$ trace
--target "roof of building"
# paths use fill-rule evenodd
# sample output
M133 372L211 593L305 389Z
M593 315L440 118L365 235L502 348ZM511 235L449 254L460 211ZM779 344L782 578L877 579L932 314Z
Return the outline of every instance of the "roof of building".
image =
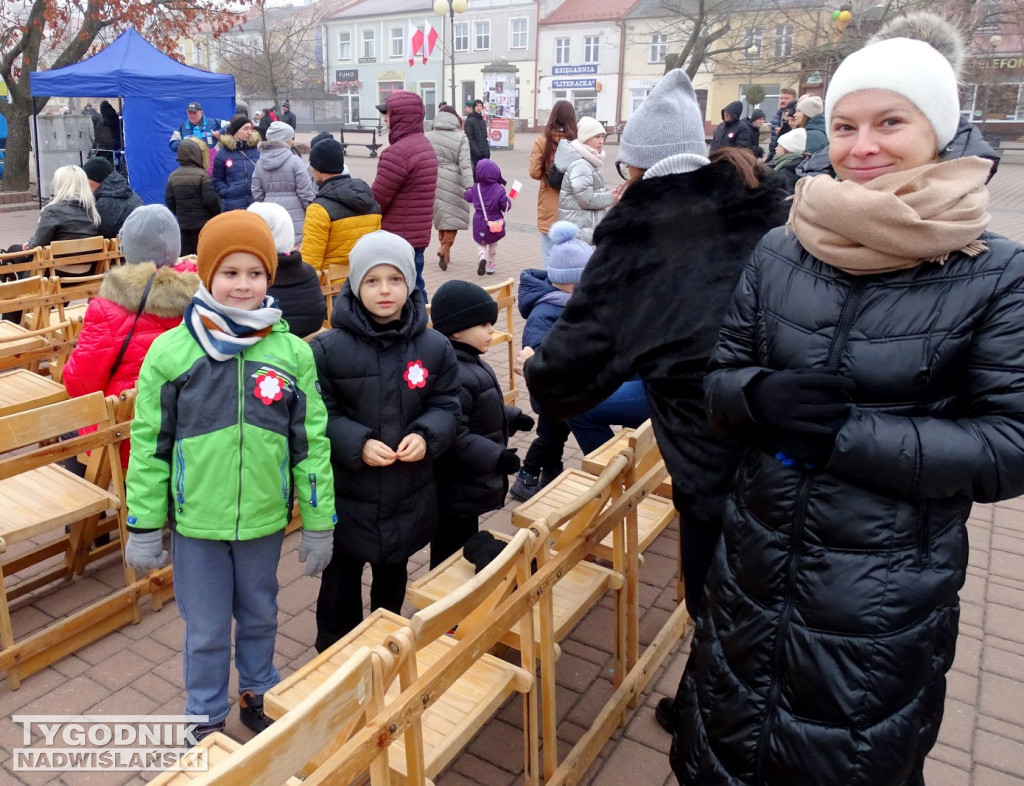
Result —
M622 19L639 0L601 0L597 2L593 0L568 0L539 22L544 25L604 21Z
M329 15L329 19L357 18L370 16L375 17L389 16L397 14L420 14L434 16L432 0L356 0Z

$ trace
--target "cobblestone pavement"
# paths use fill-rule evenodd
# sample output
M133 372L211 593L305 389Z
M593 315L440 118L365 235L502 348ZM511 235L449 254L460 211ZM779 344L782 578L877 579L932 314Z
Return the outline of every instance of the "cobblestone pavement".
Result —
M938 742L925 768L928 786L1024 786L1024 498L993 505L976 505L969 522L971 554L966 584L962 592L961 632L956 660L950 674L945 717ZM139 625L125 627L25 680L17 692L0 685L0 764L3 782L82 784L142 783L146 779L130 773L12 773L11 749L21 744L21 727L11 722L11 714L178 714L183 708L181 641L184 627L173 603L156 612L146 607ZM564 643L557 665L559 734L563 754L580 737L612 690L610 677L612 604L609 596L584 619ZM635 713L613 737L583 782L605 786L674 784L667 760L670 739L655 722L653 708L659 698L674 691L687 653L687 642L681 642L654 679ZM426 253L425 279L430 293L451 276L490 284L541 263L535 222L536 184L527 177L527 158L535 136L517 134L515 151L496 151L493 156L509 182L518 178L524 186L508 218L509 234L499 245L496 276L480 279L475 275L476 252L468 233L459 233L447 274L436 265L436 238ZM521 771L521 709L515 697L436 781L442 786L469 784L500 786L518 782ZM281 585L277 664L285 675L314 656L316 580L302 577L297 559L298 535L288 537L278 573ZM673 525L646 553L641 578L641 641L648 642L673 609L676 531ZM16 635L24 635L117 584L121 576L118 564L104 564L74 585L74 589L47 593L18 608L12 616ZM1006 161L991 186L993 229L1024 243L1024 165ZM0 213L0 241L5 246L30 236L38 213ZM353 175L371 180L377 162L355 147L348 160ZM486 518L485 527L511 532L509 505ZM252 736L231 713L227 732L241 741ZM409 569L413 578L426 571L427 553L414 555ZM508 373L508 361L496 351L488 357L500 378ZM567 465L578 465L579 449L570 441ZM618 181L612 166L606 166L609 183ZM523 455L529 438L514 439ZM618 147L608 145L609 163ZM516 331L519 336L523 325L517 314Z

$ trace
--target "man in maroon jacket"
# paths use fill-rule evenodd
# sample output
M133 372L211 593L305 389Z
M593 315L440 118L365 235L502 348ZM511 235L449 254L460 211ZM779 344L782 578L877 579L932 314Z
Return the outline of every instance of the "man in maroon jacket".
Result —
M380 154L376 177L371 187L382 213L381 228L404 238L414 247L417 287L427 303L427 297L422 274L424 263L424 252L431 239L434 197L438 171L437 158L433 147L423 132L425 108L420 96L407 91L395 91L388 96L385 104L376 105L389 127L389 146Z

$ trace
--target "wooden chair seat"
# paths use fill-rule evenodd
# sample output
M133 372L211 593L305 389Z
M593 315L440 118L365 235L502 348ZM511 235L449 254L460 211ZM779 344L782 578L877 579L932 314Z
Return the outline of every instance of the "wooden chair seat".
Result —
M599 476L611 459L629 446L630 439L634 434L636 430L626 427L616 432L611 439L584 457L581 462L581 468L584 472ZM659 496L668 499L672 499L672 492L671 479L667 478L655 492Z
M556 642L564 639L586 613L609 589L618 590L622 585L622 576L614 570L589 562L580 562L567 572L552 589L553 623L553 634ZM410 584L407 590L406 600L415 608L422 609L444 598L474 577L475 566L463 557L461 549L431 571ZM521 649L519 626L517 625L504 635L501 642L516 649ZM534 608L534 632L538 646L541 628L540 609ZM491 532L496 539L510 541L510 536L497 532Z
M19 324L14 323L8 320L0 320L0 356L7 356L30 350L46 347L46 339L41 335Z
M67 399L68 395L64 387L49 378L25 369L15 369L0 374L0 417L28 410Z
M435 777L468 742L471 735L515 692L526 692L532 685L532 676L522 669L498 658L486 654L468 669L423 715L424 764L427 777ZM274 718L281 718L314 690L347 661L360 646L373 646L407 626L408 620L380 608L372 613L357 627L336 644L299 669L265 694L264 704L267 714ZM415 652L417 670L424 673L459 643L454 637L441 636ZM406 769L405 741L398 740L389 749L391 768L404 776ZM386 695L386 702L393 701L400 693L397 681L391 685Z
M56 465L49 465L0 480L0 508L5 512L0 525L0 538L9 545L28 539L45 532L71 524L88 516L99 514L108 509L115 510L120 507L120 500L112 494ZM47 500L45 505L40 505L40 500Z
M559 510L575 498L584 494L597 479L595 475L580 470L570 469L565 471L530 499L512 512L512 523L520 527L525 527ZM652 495L642 499L637 508L639 550L644 551L675 517L675 510L671 500ZM608 534L594 550L594 555L601 559L612 561L612 535Z

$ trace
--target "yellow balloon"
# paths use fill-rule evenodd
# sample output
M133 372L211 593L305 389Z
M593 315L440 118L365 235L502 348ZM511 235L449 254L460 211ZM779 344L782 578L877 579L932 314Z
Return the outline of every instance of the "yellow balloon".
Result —
M839 16L839 20L845 22L849 22L852 18L852 13L845 10L840 12Z

